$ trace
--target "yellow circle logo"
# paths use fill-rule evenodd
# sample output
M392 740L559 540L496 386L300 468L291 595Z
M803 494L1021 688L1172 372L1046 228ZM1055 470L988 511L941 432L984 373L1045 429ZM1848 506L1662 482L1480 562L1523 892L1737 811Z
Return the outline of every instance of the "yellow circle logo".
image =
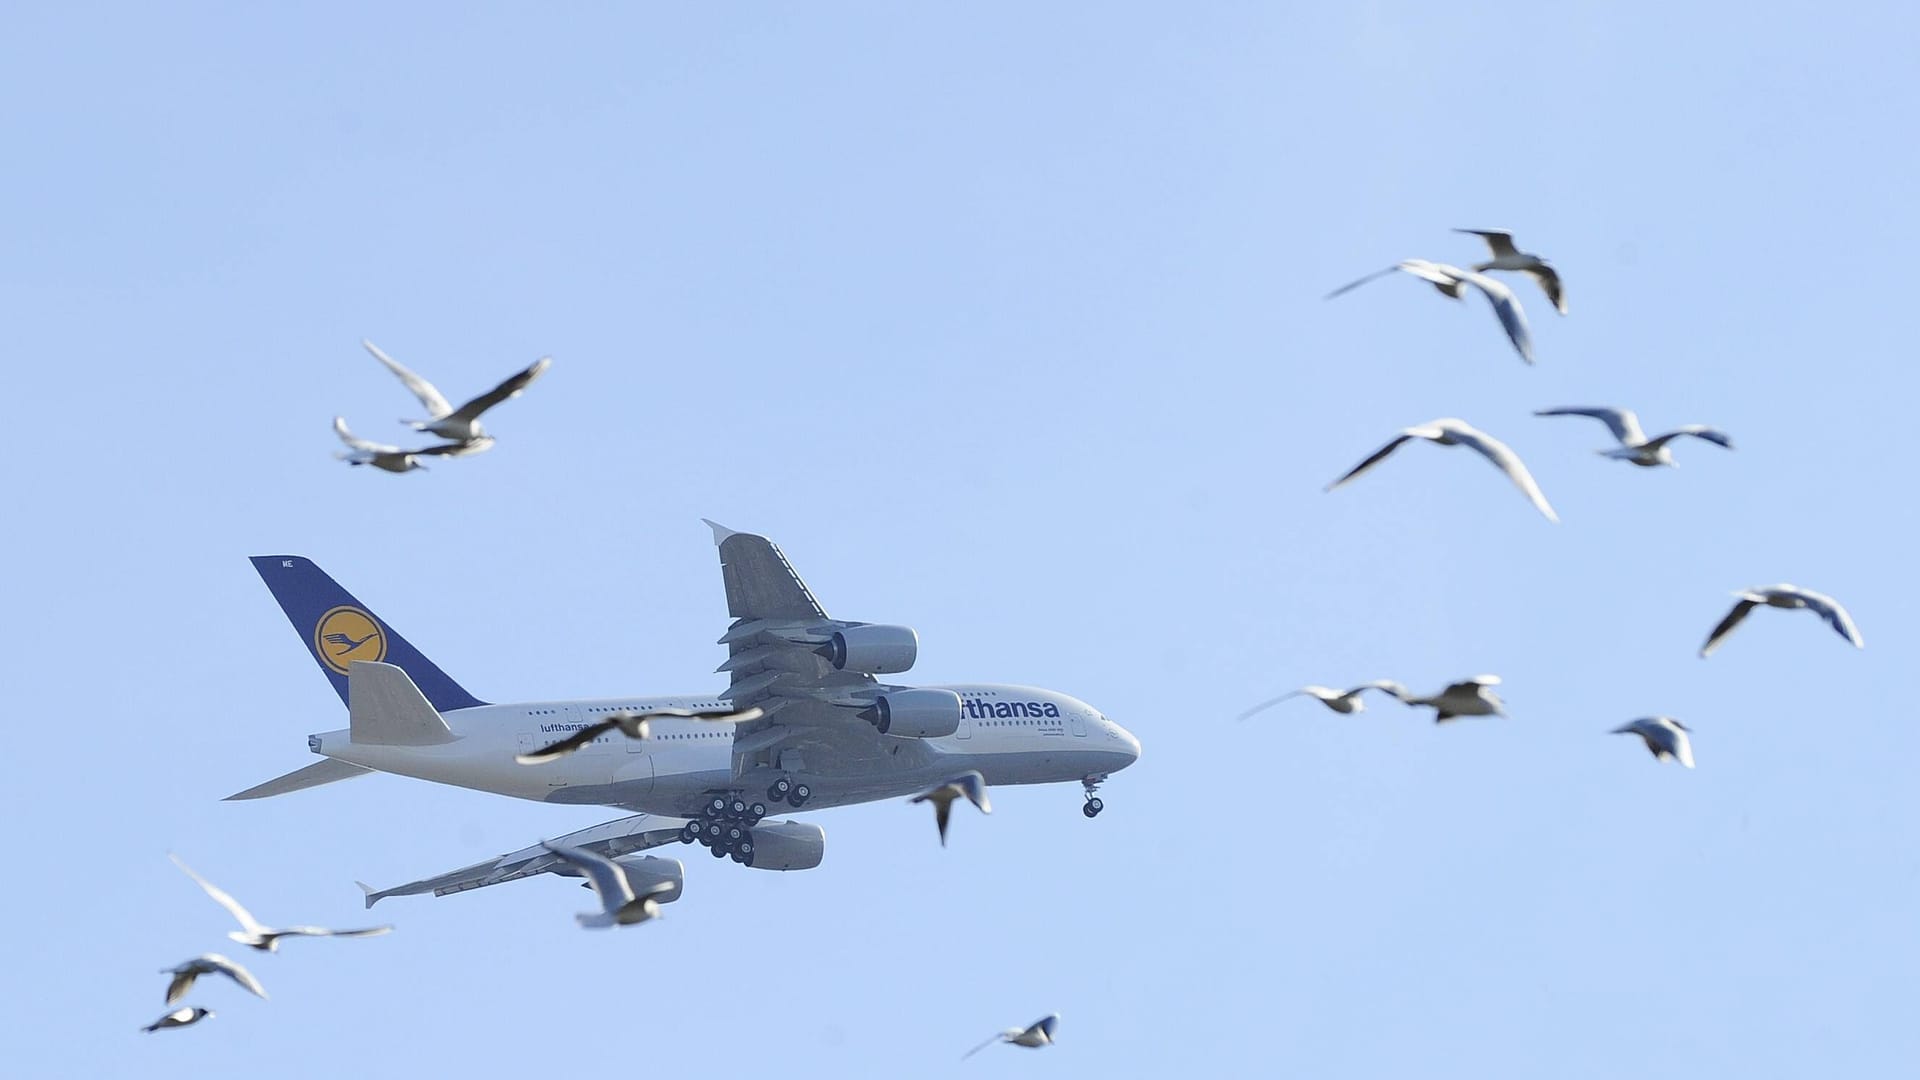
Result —
M382 661L387 653L387 640L384 630L367 612L352 606L340 606L331 609L321 616L315 627L313 644L318 656L331 670L344 675L348 673L348 666L353 660Z

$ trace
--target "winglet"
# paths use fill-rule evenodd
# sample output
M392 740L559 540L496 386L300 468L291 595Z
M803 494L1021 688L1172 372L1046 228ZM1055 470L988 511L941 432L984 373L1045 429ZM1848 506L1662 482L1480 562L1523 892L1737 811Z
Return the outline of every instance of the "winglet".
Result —
M366 909L370 909L379 899L383 898L383 894L363 882L356 880L355 884L363 891Z
M716 546L718 546L731 536L737 533L709 519L700 519L711 528Z

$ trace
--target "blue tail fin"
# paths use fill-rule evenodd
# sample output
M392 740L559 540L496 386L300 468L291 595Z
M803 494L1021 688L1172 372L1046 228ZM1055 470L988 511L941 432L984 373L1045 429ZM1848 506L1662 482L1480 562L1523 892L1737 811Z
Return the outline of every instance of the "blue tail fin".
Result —
M487 704L474 697L307 558L287 555L251 557L252 563L344 703L348 702L348 666L353 660L383 661L403 669L436 710L443 712Z

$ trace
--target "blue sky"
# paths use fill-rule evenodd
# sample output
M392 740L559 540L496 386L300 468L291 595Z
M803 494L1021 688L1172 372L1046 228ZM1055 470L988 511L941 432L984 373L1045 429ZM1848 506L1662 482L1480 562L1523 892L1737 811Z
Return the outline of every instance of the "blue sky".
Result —
M1074 6L833 4L750 9L194 5L13 11L0 38L4 310L15 362L6 651L18 746L0 765L0 804L16 827L3 1050L26 1074L363 1073L553 1070L596 1054L666 1072L739 1066L808 1075L1119 1075L1204 1057L1222 1075L1497 1077L1891 1075L1914 1060L1920 888L1904 659L1914 652L1909 451L1916 15L1903 8L1617 5ZM210 986L213 1025L160 1039L132 1033L161 1012L159 967L224 943L225 917L164 859L172 849L270 920L353 924L359 878L385 885L448 869L617 815L376 777L253 804L219 797L308 762L303 736L345 721L245 556L307 553L479 695L494 700L712 690L725 608L704 517L775 537L834 615L916 626L922 679L1036 682L1085 698L1139 734L1147 752L1087 822L1074 787L996 790L991 818L961 815L943 852L917 807L826 810L827 862L784 876L689 857L687 894L658 926L604 936L573 927L587 895L554 878L376 908L400 930L378 941L297 943L255 964L271 1003ZM415 404L356 344L366 336L459 396L551 353L548 377L489 419L497 450L400 478L339 465L330 417L387 440ZM1456 307L1398 278L1326 303L1326 290L1400 258L1473 259L1454 227L1508 227L1562 270L1572 313L1562 320L1524 280L1540 364L1519 364L1477 296ZM1502 674L1513 718L1435 726L1383 703L1347 719L1298 701L1241 726L1231 716L1283 688L1393 676L1424 690L1482 670ZM1528 460L1565 522L1553 527L1469 454L1418 446L1333 495L1319 490L1402 426L1450 414L1505 438ZM1606 403L1731 431L1738 450L1682 444L1677 471L1602 461L1599 425L1529 416L1538 407ZM1788 580L1846 600L1869 644L1856 653L1807 615L1761 612L1708 662L1693 655L1736 588ZM1661 711L1696 728L1697 772L1659 765L1609 727ZM984 1034L1058 1010L1061 1046L954 1060Z

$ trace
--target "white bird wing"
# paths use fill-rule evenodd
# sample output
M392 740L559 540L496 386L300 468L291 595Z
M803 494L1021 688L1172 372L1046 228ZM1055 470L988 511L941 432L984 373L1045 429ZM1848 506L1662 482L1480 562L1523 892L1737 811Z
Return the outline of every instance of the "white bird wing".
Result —
M1839 602L1830 596L1804 589L1794 588L1793 593L1803 598L1811 609L1820 615L1833 629L1857 648L1864 648L1864 642L1849 614Z
M1715 444L1727 449L1734 449L1730 435L1722 431L1702 425L1687 425L1673 431L1668 432L1646 441L1645 445L1650 449L1656 449L1679 437L1692 436Z
M1488 300L1513 346L1526 363L1533 364L1534 360L1529 327L1523 309L1511 289L1495 279L1479 273L1441 264L1440 268L1477 287Z
M1562 416L1579 416L1597 419L1603 422L1618 441L1624 446L1637 447L1647 441L1635 413L1631 410L1606 407L1558 407L1536 411L1533 415L1541 417Z
M344 930L310 926L296 926L284 928L273 931L276 936L345 937L367 937L385 935L393 930L391 924L374 927Z
M1022 1033L1022 1029L1006 1029L974 1047L962 1055L962 1060L966 1060L981 1050L998 1042L1005 1041Z
M187 967L183 970L175 970L166 991L165 1002L170 1005L175 1004L191 989L197 979L199 971L191 967Z
M954 779L964 796L984 813L991 813L986 782L981 772L971 770Z
M1303 695L1315 697L1320 700L1325 701L1332 697L1341 696L1339 692L1327 687L1310 685L1263 701L1247 709L1236 717L1236 721L1243 721L1264 710L1284 701Z
M1326 491L1330 492L1345 484L1383 460L1403 444L1417 436L1407 432L1402 433L1384 445L1343 475L1327 486Z
M1455 232L1479 236L1486 242L1492 255L1496 258L1518 254L1510 232L1498 230L1454 229Z
M1531 474L1516 453L1504 443L1490 435L1462 422L1441 423L1456 442L1476 450L1504 472L1538 510L1551 521L1557 523L1559 519Z
M1050 1014L1030 1026L1023 1034L1037 1031L1045 1035L1047 1042L1051 1043L1055 1037L1059 1021L1059 1014Z
M1412 695L1410 690L1402 684L1394 680L1388 679L1379 679L1355 688L1352 692L1356 693L1365 689L1376 689L1384 692L1405 704L1409 702Z
M1402 269L1399 264L1367 275L1361 278L1342 286L1327 294L1323 299L1332 299L1351 291L1360 286Z
M239 964L219 954L205 954L199 958L199 962L206 970L226 975L250 992L263 999L268 997L264 988L252 974Z
M371 354L401 380L406 387L418 398L432 420L438 420L447 416L453 411L450 404L435 386L388 356L369 340L363 339L362 344Z
M357 437L350 432L343 417L335 416L333 426L334 430L343 443L355 450L372 454L401 453L400 447L377 443Z
M1743 596L1722 620L1714 627L1699 654L1704 659L1718 648L1726 636L1742 622L1759 602Z
M194 871L176 855L169 853L169 857L175 865L196 882L212 899L223 907L238 921L242 928L254 934L264 933L270 929L257 921L241 904L230 895Z
M631 884L624 871L616 862L589 851L557 844L551 841L542 841L542 846L557 856L582 869L607 913L614 914L635 898Z
M488 392L470 400L450 415L455 418L471 421L496 405L518 395L550 367L551 357L542 357L527 368L505 380Z
M1567 309L1562 284L1556 270L1544 262L1540 262L1524 271L1538 283L1558 313L1565 316Z
M1689 732L1675 721L1670 718L1661 717L1662 727L1667 733L1670 744L1670 753L1685 767L1691 769L1695 767Z

